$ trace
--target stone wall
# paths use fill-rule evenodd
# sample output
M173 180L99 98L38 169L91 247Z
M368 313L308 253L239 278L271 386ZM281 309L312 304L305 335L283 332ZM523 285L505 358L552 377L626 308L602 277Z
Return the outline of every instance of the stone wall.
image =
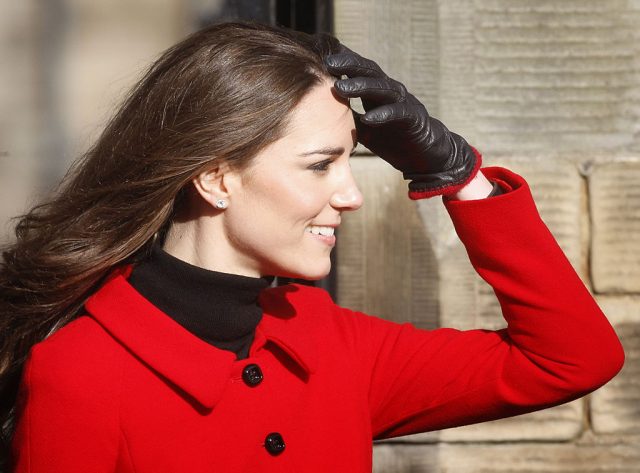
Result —
M424 101L430 111L484 152L485 165L505 166L526 177L541 214L572 263L614 325L625 346L627 360L623 370L613 381L588 397L563 406L510 419L414 436L375 445L375 472L423 472L625 472L640 471L640 242L640 50L636 25L640 23L640 2L624 1L443 0L439 1L335 0L336 34L345 44L378 62L389 75L399 80ZM474 273L440 200L408 202L404 180L391 167L363 149L352 165L366 198L360 214L346 215L339 234L338 286L340 303L394 320L409 321L421 327L496 328L504 325L493 291Z
M529 182L542 215L573 264L615 326L626 348L627 362L621 374L591 396L560 407L512 419L415 436L375 445L375 472L616 472L640 472L640 244L636 243L640 227L640 57L639 0L335 0L336 33L345 44L375 60L425 102L432 113L483 151L487 165L503 165L523 175ZM47 0L0 1L0 240L9 230L9 220L59 179L71 160L89 145L124 92L151 59L186 32L191 8L204 17L219 0ZM361 212L346 216L339 237L339 302L352 308L426 328L441 326L497 328L503 324L492 292L472 270L439 199L414 203L406 198L406 184L395 170L362 149L352 165L367 200Z

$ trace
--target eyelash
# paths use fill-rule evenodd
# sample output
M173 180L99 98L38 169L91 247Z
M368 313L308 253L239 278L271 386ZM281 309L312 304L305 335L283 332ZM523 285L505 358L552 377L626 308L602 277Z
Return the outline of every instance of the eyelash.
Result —
M318 173L322 173L328 171L329 166L332 164L335 159L331 158L333 159L327 159L313 165L309 167L313 172ZM355 155L355 149L354 151L350 153L349 157Z
M320 173L326 172L333 161L332 159L326 159L309 167L313 172Z

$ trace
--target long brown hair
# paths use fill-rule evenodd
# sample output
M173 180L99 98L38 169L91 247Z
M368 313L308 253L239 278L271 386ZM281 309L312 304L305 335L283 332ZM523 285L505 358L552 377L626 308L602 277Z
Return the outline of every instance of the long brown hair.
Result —
M36 206L18 220L15 232L16 240L3 249L0 264L0 411L3 442L5 449L13 432L14 406L22 367L32 346L78 316L87 297L93 293L114 267L136 261L144 256L157 236L166 231L190 181L203 170L221 160L239 168L246 167L256 153L282 135L289 113L308 91L330 75L323 64L322 57L336 48L337 41L329 35L312 36L280 28L252 23L237 22L218 24L197 32L163 53L134 88L95 144L71 169L52 198Z

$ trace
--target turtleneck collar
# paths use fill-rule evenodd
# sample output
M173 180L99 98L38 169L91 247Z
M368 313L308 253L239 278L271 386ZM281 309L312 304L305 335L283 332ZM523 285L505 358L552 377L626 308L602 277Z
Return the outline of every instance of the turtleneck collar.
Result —
M154 246L150 256L134 267L128 282L143 296L163 312L199 338L219 348L235 352L239 358L245 358L252 343L256 328L262 317L262 310L258 303L258 294L272 283L273 277L256 278L207 270L187 263L167 253L158 246Z

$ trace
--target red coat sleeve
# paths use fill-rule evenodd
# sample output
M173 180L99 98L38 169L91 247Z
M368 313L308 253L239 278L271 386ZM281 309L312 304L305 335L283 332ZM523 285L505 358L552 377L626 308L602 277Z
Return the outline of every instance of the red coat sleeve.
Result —
M91 338L91 333L99 330L92 321L84 316L71 324L85 324L90 329L75 331L83 337L67 338L62 345L58 343L58 332L41 344L34 346L24 369L21 386L18 422L12 443L14 473L105 473L115 471L120 435L117 413L117 407L119 400L117 376L117 361L111 357L112 350L104 350L98 339ZM104 364L114 364L113 374L94 368ZM73 330L65 330L67 335L74 334Z
M511 191L503 195L483 200L445 202L459 237L466 248L471 262L478 274L494 288L508 326L501 331L438 329L431 331L419 330L408 324L400 325L372 317L350 313L357 322L356 348L368 370L368 392L374 438L385 438L462 425L515 415L567 402L584 395L604 384L620 370L625 357L616 334L539 216L526 182L519 176L502 168L487 168L483 173Z

